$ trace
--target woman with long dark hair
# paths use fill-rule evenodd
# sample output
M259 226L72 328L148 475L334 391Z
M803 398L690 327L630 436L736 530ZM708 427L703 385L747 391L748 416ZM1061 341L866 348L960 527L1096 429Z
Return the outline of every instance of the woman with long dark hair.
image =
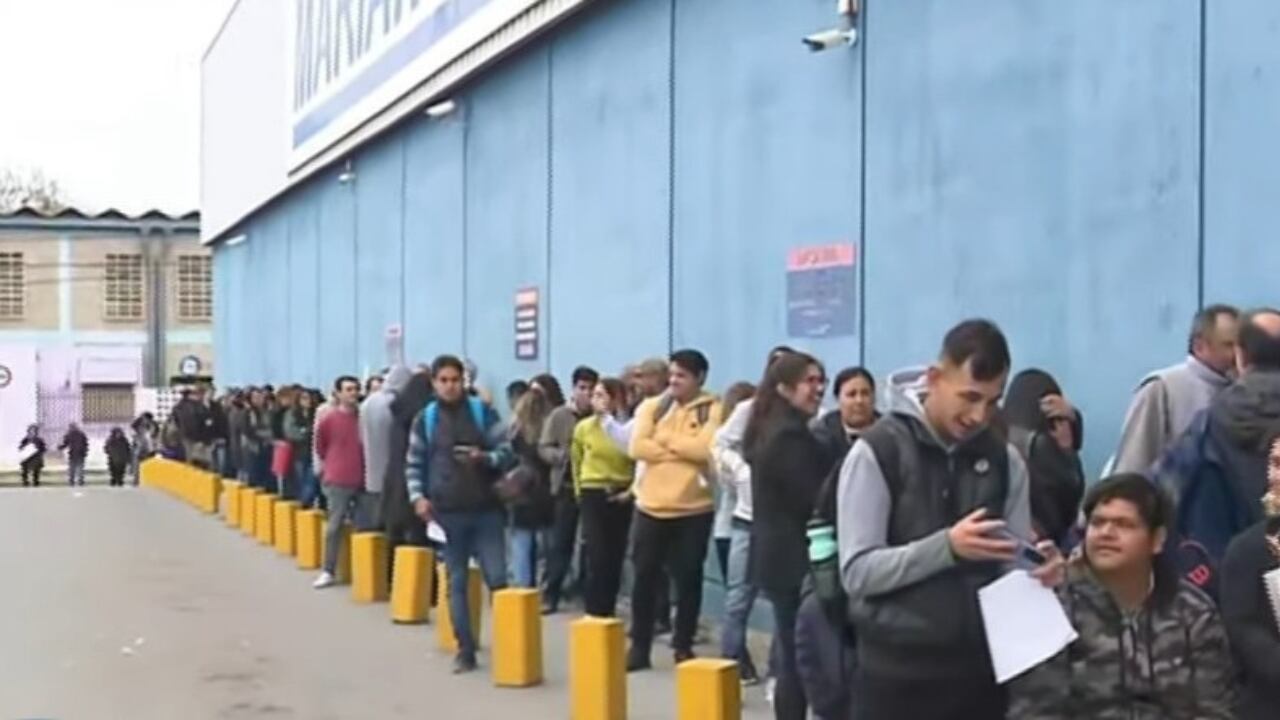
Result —
M1084 491L1085 479L1078 451L1082 444L1082 425L1079 414L1065 399L1061 388L1052 376L1038 368L1019 372L1010 383L1002 413L1010 442L1019 450L1028 467L1033 525L1040 537L1052 540L1065 550L1070 531L1076 524Z
M595 414L579 422L575 427L570 450L571 474L580 509L586 574L583 592L586 615L600 617L614 616L633 511L629 490L634 474L634 461L610 439L603 426L604 418L622 419L627 403L627 390L618 378L602 378L592 392L592 407Z
M317 401L317 394L313 391L305 389L298 392L294 405L284 414L284 438L291 444L293 480L297 487L298 499L302 509L309 509L315 505L320 494L319 482L314 471L312 452Z
M758 388L743 440L744 454L751 468L753 515L751 543L752 580L772 603L775 618L776 666L777 688L773 707L777 720L806 720L807 700L797 672L795 648L795 624L800 602L800 590L808 568L806 527L828 468L822 448L807 426L819 409L825 384L825 371L818 359L803 353L789 353L772 362Z

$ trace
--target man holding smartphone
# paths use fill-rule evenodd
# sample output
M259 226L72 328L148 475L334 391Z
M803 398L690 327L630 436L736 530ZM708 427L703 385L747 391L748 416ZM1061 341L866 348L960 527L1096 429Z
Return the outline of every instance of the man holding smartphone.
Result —
M447 535L443 553L449 580L449 606L459 651L454 664L455 674L476 670L476 642L469 622L468 583L469 561L475 557L491 592L506 587L505 512L493 486L512 461L512 453L503 436L496 413L484 400L467 394L464 388L464 366L460 359L447 355L437 358L432 365L435 400L428 404L414 422L406 462L406 485L415 513L425 522L436 521Z
M856 717L925 720L1004 720L1006 707L1005 691L995 682L976 592L1018 561L1034 561L1019 544L1032 533L1027 471L1018 453L988 428L1009 377L1010 355L1003 333L988 320L961 322L946 335L938 362L926 369L907 370L892 375L889 413L856 442L841 468L837 497L838 541L842 581L851 603L858 640L859 666L854 704ZM1063 561L1050 541L1033 548L1045 558L1031 573L1050 586L1062 582Z

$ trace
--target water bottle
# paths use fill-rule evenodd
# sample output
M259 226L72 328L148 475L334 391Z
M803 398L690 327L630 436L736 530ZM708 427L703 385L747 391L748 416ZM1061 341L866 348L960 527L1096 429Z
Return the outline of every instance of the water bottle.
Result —
M821 519L813 519L808 523L807 531L810 566L814 582L814 593L824 605L830 603L843 604L844 593L841 582L835 524Z

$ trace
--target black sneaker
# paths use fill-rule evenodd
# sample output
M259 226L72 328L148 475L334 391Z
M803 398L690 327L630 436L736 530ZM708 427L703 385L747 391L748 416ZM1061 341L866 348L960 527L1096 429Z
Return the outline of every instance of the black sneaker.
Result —
M633 646L628 652L626 669L628 673L646 670L650 669L652 666L647 652L642 653Z
M675 665L679 665L682 663L696 658L695 653L690 649L676 649L673 656Z
M455 675L473 672L477 669L477 662L474 655L463 655L461 654L455 657L452 671Z
M740 682L745 687L753 687L759 685L762 681L754 667L740 664Z
M551 598L548 598L543 600L541 611L541 615L553 615L558 613L559 601Z
M660 618L655 621L655 636L660 636L672 634L672 624L670 618Z

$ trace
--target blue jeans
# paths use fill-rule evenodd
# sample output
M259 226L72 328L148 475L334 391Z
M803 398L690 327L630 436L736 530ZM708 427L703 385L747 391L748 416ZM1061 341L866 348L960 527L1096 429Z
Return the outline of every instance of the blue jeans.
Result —
M758 590L750 581L748 574L751 533L750 524L735 518L732 525L727 566L728 570L728 581L721 641L721 656L727 659L738 660L742 677L749 677L757 675L752 659L746 647L746 631L748 621Z
M320 491L319 481L313 470L312 460L309 453L302 453L300 457L294 459L294 475L299 491L299 500L301 508L309 509L316 505Z
M475 512L437 512L435 518L446 534L447 540L443 553L449 580L449 607L460 657L475 658L476 643L469 620L468 585L469 561L474 557L480 566L486 584L491 592L506 588L505 527L505 513L499 509Z
M510 556L512 586L520 588L537 588L537 554L538 546L537 537L540 530L523 528L513 526L510 531Z
M85 483L85 459L81 458L77 459L68 459L68 484L71 486L83 486Z

